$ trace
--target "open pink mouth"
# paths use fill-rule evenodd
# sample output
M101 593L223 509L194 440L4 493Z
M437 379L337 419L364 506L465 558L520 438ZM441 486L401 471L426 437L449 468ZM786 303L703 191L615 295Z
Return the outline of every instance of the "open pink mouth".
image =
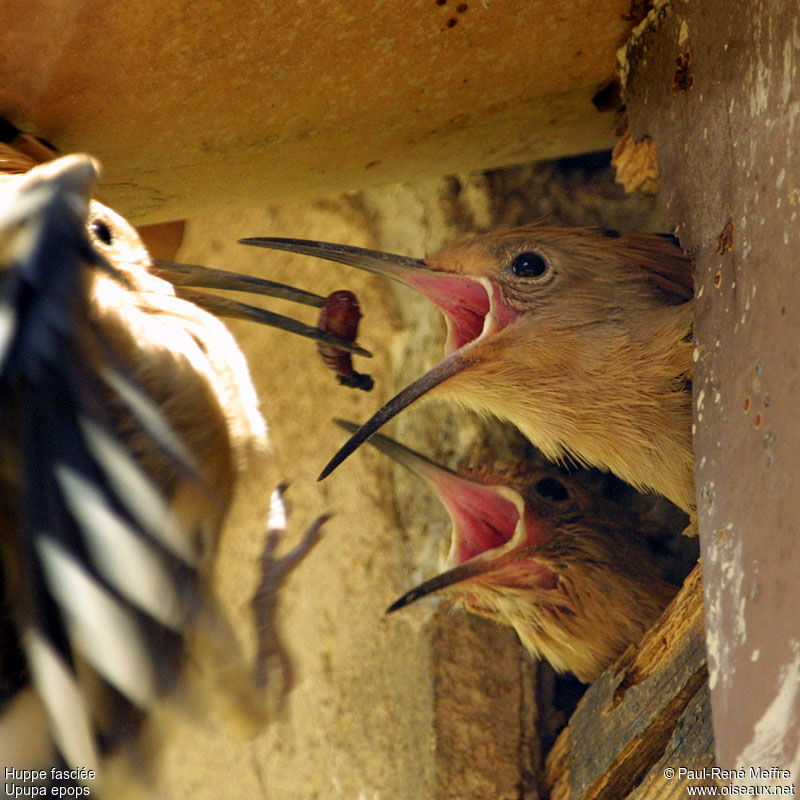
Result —
M493 610L484 606L485 591L493 587L495 591L514 589L523 592L532 588L555 589L558 585L558 578L551 568L535 559L535 547L547 541L551 533L543 519L525 509L524 525L520 526L520 511L517 504L503 494L500 487L477 484L445 471L433 475L426 469L426 477L430 480L454 521L451 546L447 561L448 569L407 592L388 608L387 612L393 612L431 593L461 583L460 603L479 613Z
M513 536L520 517L519 512L514 503L499 495L493 490L476 483L455 479L447 473L429 476L453 521L454 533L447 566L459 564L483 552L497 548L507 543Z
M484 329L485 320L490 311L490 301L484 286L476 280L459 276L441 275L434 272L419 272L404 275L406 281L433 302L446 315L449 329L447 351L449 353L478 338Z
M452 519L452 535L446 570L407 592L387 609L392 612L426 595L460 583L459 602L479 611L484 590L508 588L524 592L533 588L555 589L559 580L551 568L537 558L537 548L547 542L553 534L552 521L534 510L515 489L503 485L500 479L479 482L445 468L391 439L376 433L370 443L430 483ZM359 429L354 423L336 420L340 426L351 432Z
M515 539L515 548L538 545L546 541L550 534L535 515L524 512L524 528L519 532L520 512L517 504L503 494L498 487L488 486L473 482L443 471L436 473L429 472L426 477L430 480L453 520L453 536L446 566L451 567L465 562L480 554L503 547Z
M515 321L521 314L507 305L498 286L488 279L449 274L426 270L409 271L401 276L405 282L422 293L442 311L448 321L448 337L445 349L447 355L467 344L501 329Z

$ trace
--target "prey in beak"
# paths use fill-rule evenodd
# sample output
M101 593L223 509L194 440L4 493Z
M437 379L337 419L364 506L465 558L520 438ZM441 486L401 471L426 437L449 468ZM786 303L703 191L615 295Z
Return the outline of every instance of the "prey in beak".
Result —
M431 267L427 261L353 246L306 240L264 237L239 239L242 244L309 255L341 263L396 280L418 290L439 307L446 319L448 332L444 360L389 401L359 428L322 471L319 480L326 477L380 427L416 400L476 362L477 358L471 351L472 346L515 320L519 313L504 302L499 287L486 277L455 274Z
M371 358L371 353L352 341L336 334L268 310L197 289L207 289L244 292L281 299L321 309L325 306L326 298L322 296L291 286L261 278L198 265L172 262L153 258L151 273L173 284L177 296L189 301L218 316L249 320L292 333L345 352Z
M246 238L243 244L310 255L345 264L400 281L420 291L444 313L448 330L443 361L394 397L357 430L321 472L321 480L393 416L432 390L473 410L511 421L552 462L566 459L612 472L638 489L654 489L688 512L695 508L691 440L692 267L690 258L678 247L673 237L582 228L531 226L474 236L451 244L423 260L337 244L284 238Z
M661 578L640 530L639 518L551 468L517 466L505 471L458 474L441 466L378 433L368 442L420 476L432 487L452 519L451 544L444 571L405 593L386 610L392 613L430 594L441 593L453 604L515 628L526 649L535 657L544 657L558 670L572 673L585 683L594 680L629 644L637 642L657 618L678 589ZM358 426L337 419L337 423L348 431Z

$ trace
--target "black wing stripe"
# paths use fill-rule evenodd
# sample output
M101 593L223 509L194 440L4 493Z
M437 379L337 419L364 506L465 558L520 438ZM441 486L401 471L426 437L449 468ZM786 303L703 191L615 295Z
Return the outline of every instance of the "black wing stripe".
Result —
M174 571L169 569L163 555L112 509L97 486L65 465L55 464L55 475L69 510L81 529L93 564L103 576L125 599L169 628L179 632L186 624L187 608L179 593L180 584Z
M84 700L71 665L37 629L29 627L22 630L22 641L29 658L34 681L42 698L50 721L51 733L55 745L68 765L73 768L98 769L99 760L91 725Z
M150 653L143 641L135 616L85 569L85 565L49 535L38 535L36 541L36 550L46 576L48 588L63 611L71 639L94 668L135 704L143 708L151 706L158 692Z
M103 471L119 501L138 526L173 554L189 566L197 566L199 555L190 535L171 511L161 494L127 451L121 442L94 420L84 416L79 422L91 454Z

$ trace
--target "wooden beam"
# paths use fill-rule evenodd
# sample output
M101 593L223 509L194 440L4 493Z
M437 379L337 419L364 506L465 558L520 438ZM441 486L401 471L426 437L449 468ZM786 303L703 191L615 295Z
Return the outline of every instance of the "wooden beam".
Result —
M657 773L678 732L695 726L695 719L702 729L702 697L707 678L705 656L701 568L698 564L659 621L647 634L638 647L632 647L588 689L567 727L559 736L546 761L544 781L550 800L619 800L629 795L642 780L657 782ZM673 768L710 765L711 753L710 737L706 734L681 750L681 756L691 760L672 763ZM680 780L669 781L664 778L662 768L660 789L674 791ZM640 797L660 797L664 794L646 795Z

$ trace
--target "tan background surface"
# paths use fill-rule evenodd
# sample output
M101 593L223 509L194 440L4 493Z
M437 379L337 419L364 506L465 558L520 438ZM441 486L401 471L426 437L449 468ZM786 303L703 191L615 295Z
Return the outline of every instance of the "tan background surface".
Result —
M110 205L138 223L184 218L226 207L244 208L301 196L314 198L328 192L582 152L610 146L610 115L598 113L590 101L600 84L615 72L614 53L631 25L620 17L628 10L629 0L577 0L567 3L520 0L412 0L364 3L359 0L224 2L217 0L143 0L133 3L3 0L0 39L0 113L18 126L49 139L65 152L87 151L104 164L103 196Z
M357 293L364 314L359 339L376 357L356 360L356 368L374 375L377 387L369 394L340 387L316 354L315 344L246 323L231 325L249 359L270 425L272 450L264 464L248 474L221 545L217 574L220 593L245 640L251 636L247 604L256 580L256 561L264 539L263 523L269 492L280 480L290 480L293 514L285 549L297 541L308 523L323 510L335 511L320 544L292 576L281 595L280 626L298 672L284 715L251 743L185 723L169 738L162 784L168 797L359 798L398 800L536 797L526 752L535 760L533 667L511 631L429 602L385 618L383 609L400 594L435 571L450 529L446 513L422 483L366 446L323 483L315 483L317 472L346 437L327 420L336 415L362 422L396 390L439 360L445 328L438 311L410 290L340 265L235 245L236 238L248 235L284 235L325 239L422 255L459 232L534 218L657 229L663 227L651 200L625 198L612 181L611 171L576 168L565 177L554 165L415 182L307 203L216 215L189 221L181 259L266 276L325 294L346 286ZM519 441L497 426L488 438L477 422L435 402L402 413L386 432L448 464L506 458ZM268 300L264 305L314 321L315 312Z

